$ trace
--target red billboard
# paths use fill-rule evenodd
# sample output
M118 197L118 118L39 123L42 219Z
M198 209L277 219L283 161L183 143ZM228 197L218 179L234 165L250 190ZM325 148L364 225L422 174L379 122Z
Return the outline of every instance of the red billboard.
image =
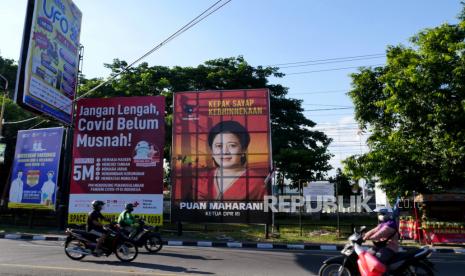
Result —
M133 203L135 207L134 214L145 217L148 223L158 225L162 223L163 203L163 152L165 132L164 119L165 105L163 96L149 96L147 97L128 97L97 99L82 99L77 102L77 106L74 133L72 168L73 175L71 179L69 211L68 223L73 224L81 224L85 223L86 214L92 209L90 203L94 200L102 200L106 203L103 214L113 218L124 209L125 203Z
M266 223L268 218L263 209L263 197L269 193L269 183L264 182L271 170L271 152L269 106L269 93L267 89L251 89L247 90L215 91L185 92L176 93L174 99L173 147L172 154L172 220L183 221Z

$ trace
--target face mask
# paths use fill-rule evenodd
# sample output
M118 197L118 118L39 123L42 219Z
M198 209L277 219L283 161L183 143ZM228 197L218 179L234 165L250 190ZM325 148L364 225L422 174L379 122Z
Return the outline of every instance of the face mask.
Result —
M380 222L384 222L385 220L385 216L383 215L378 215L378 219Z

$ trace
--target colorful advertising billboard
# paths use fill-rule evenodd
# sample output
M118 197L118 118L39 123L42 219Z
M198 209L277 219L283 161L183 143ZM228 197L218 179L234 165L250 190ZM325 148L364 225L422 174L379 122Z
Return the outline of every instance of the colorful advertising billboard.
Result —
M18 68L18 74L16 88L15 101L21 106L33 112L50 116L67 124L71 123L73 104L77 82L81 25L82 13L71 0L29 0L25 23L20 61Z
M270 193L270 185L266 180L271 171L271 152L269 106L269 93L267 89L252 89L248 90L185 92L176 93L174 99L174 112L172 166L172 216L174 221L233 222L268 223L268 216L263 209L263 198Z
M73 224L85 224L88 212L92 210L91 201L100 199L106 203L102 213L111 219L116 220L117 215L122 211L127 203L133 203L135 207L133 213L145 219L148 224L155 225L161 225L163 221L163 151L165 134L164 117L165 108L164 97L159 96L141 97L99 98L78 100L77 105L74 133L73 151L68 223Z
M22 130L18 132L9 195L9 199L8 208L43 209L55 210L56 200L57 183L59 179L59 167L62 147L63 143L63 128L49 128L45 129Z

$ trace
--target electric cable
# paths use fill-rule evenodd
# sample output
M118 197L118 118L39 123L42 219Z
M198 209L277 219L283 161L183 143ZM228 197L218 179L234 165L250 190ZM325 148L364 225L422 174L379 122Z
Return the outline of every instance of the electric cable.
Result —
M331 71L336 71L350 69L358 68L363 67L372 67L381 66L385 64L372 64L370 65L363 65L346 67L334 68L318 70L309 71L299 72L284 73L284 75L288 76L289 75L293 75L306 74Z
M383 53L378 53L376 54L371 54L352 56L343 57L331 58L322 59L312 60L302 61L296 62L280 63L268 65L270 67L278 67L282 65L302 64L303 63L321 62L328 61L339 60L355 58L369 57L373 56L377 56L386 55Z
M215 12L233 0L228 0L219 6L217 5L224 1L223 0L219 0L209 7L200 14L179 29L174 33L140 57L121 70L121 71L115 74L110 76L107 80L101 83L80 96L75 98L70 104L59 107L61 110L71 105L80 99L91 93L95 91L99 88L105 85L109 82L113 80L117 77L154 52L183 33L196 25ZM21 121L13 122L6 122L6 124L12 124L24 122L25 120ZM33 120L42 116L35 116L26 120ZM48 120L44 119L43 121L37 124L37 126Z

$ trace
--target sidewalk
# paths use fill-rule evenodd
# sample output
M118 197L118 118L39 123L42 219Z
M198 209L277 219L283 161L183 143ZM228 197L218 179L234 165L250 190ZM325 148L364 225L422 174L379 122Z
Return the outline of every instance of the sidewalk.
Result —
M225 241L200 241L176 239L171 239L169 240L164 240L162 244L169 246L183 246L206 247L238 248L276 249L297 250L311 250L332 251L341 250L345 245L337 244L322 244L300 243L282 243L260 242ZM0 239L27 240L66 241L66 235L56 235L48 234L44 235L40 234L18 233L8 233L0 232ZM441 253L448 253L465 254L465 247L457 246L434 246L432 248L434 252ZM401 245L400 251L406 251L419 248L420 246L409 245L403 246Z

